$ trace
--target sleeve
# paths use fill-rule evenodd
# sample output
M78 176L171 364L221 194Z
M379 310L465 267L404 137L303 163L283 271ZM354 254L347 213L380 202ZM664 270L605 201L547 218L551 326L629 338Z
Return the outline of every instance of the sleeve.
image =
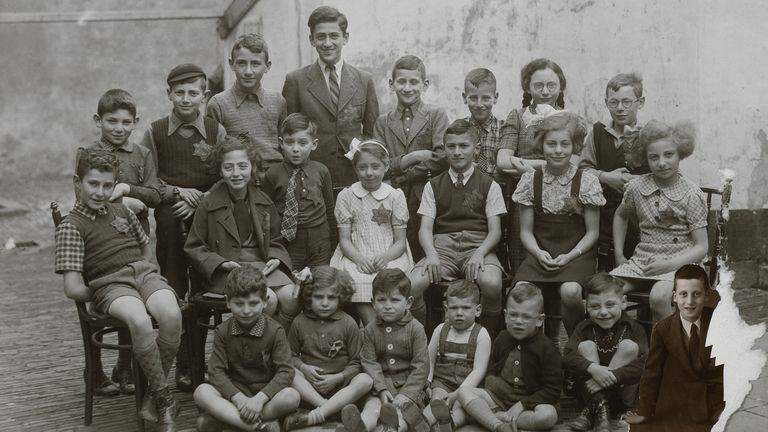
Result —
M301 106L298 85L294 76L294 73L290 73L286 75L285 83L282 90L282 94L286 102L287 113L289 114L301 111Z
M331 240L332 244L337 243L338 233L335 215L334 216L335 208L334 195L332 179L329 170L323 165L320 166L321 174L321 188L326 211L326 219L329 227Z
M284 96L281 95L280 100L280 113L278 116L277 126L278 136L281 137L281 126L284 120L288 116L287 107L287 102ZM276 149L280 153L280 146L278 142Z
M663 375L663 369L667 359L668 351L662 335L660 329L661 322L656 324L653 328L651 336L650 346L640 382L638 414L646 417L650 417L654 415L659 392Z
M156 143L154 142L152 125L150 124L142 139L140 145L150 150L151 160L155 165L155 173L159 176L159 161L157 153ZM157 178L157 187L161 203L169 203L174 202L173 188L160 178Z
M205 197L196 210L193 218L193 222L189 231L186 242L184 246L184 251L197 271L205 277L207 281L212 282L212 278L215 271L223 262L228 261L224 257L212 251L210 247L207 243L208 239L208 224L207 220L209 215L207 197Z
M353 221L353 216L350 199L351 201L353 194L348 188L343 189L337 197L337 199L334 212L338 228L351 228Z
M444 150L444 136L449 124L449 120L445 109L441 107L434 112L434 125L432 131L432 150L435 151L440 149Z
M589 129L584 142L584 147L581 153L581 159L579 163L579 167L584 168L584 171L598 177L601 170L598 170L596 153L593 132L594 128L589 128Z
M693 186L691 191L688 195L687 202L686 217L690 231L705 227L708 225L707 217L708 211L705 195L698 187Z
M409 217L406 198L402 190L396 188L393 192L394 196L393 202L392 223L393 228L406 228Z
M639 383L645 366L646 358L648 354L648 345L645 331L643 327L636 322L632 322L631 327L631 335L629 339L638 344L638 355L636 359L624 366L613 370L614 375L617 379L618 384L625 385L630 385Z
M343 374L346 380L350 380L362 371L360 355L362 342L361 333L355 321L350 317L345 317L347 348L349 356L349 361L341 373Z
M500 149L512 150L516 155L519 142L520 128L520 118L518 114L518 110L514 109L509 114L503 125L500 129Z
M404 155L399 153L387 139L386 129L387 125L386 125L388 114L381 114L374 123L373 138L374 139L384 144L391 158L385 178L390 179L396 178L404 175L404 172L401 167L401 161Z
M285 332L282 326L276 324L276 331L272 346L271 357L272 365L275 372L273 377L261 391L271 399L284 388L290 387L295 375L295 370L291 361L291 351L289 347Z
M502 358L504 355L502 347L505 343L506 335L505 337L506 332L501 332L492 343L492 348L488 367L486 375L499 376L502 362L507 358Z
M284 271L287 275L291 275L292 271L292 262L285 245L286 241L281 233L281 218L275 205L269 205L270 219L270 224L268 236L269 240L270 240L268 257L269 259L276 258L284 265ZM282 337L286 337L284 333Z
M526 206L533 206L533 201L534 197L533 190L533 173L527 172L522 175L512 196L512 201L518 204Z
M303 321L302 314L301 314L295 318L295 319L291 325L287 336L288 342L292 355L291 361L293 366L298 369L303 363L300 358L302 345L301 342L299 328L301 326Z
M372 136L374 127L374 124L379 116L379 108L378 101L372 77L368 74L366 81L366 106L362 124L362 130L363 136L368 137Z
M142 165L144 169L143 177L140 185L136 184L129 184L129 191L126 196L140 200L148 207L156 207L161 201L157 176L157 166L153 161L151 152L147 151L143 157Z
M563 363L565 369L575 376L583 376L588 374L587 369L592 363L592 362L583 357L578 351L579 344L587 339L584 333L585 325L586 321L582 321L574 330L569 338L564 350Z
M641 178L630 180L627 184L624 193L621 207L623 207L623 216L628 217L634 217L637 213L635 201L639 192L637 184L637 180L642 180L643 177L639 177Z
M382 368L378 361L375 345L374 336L374 329L371 328L371 324L363 330L360 358L363 371L369 375L370 375L373 380L373 388L377 394L380 392L388 389L386 383Z
M129 227L129 233L135 238L139 245L144 245L150 242L149 238L144 231L137 217L133 212L128 209L124 207L124 209L127 214L128 223Z
M487 217L499 216L507 213L506 206L504 202L503 196L501 188L497 182L492 181L486 201L485 212Z
M68 271L83 272L84 248L84 243L79 231L72 223L65 221L57 226L55 232L55 260L54 267L55 273L60 274Z
M269 168L264 175L261 188L264 193L269 196L276 206L283 203L285 199L285 192L282 187L282 183L277 170L280 166L280 163Z
M225 139L227 135L227 133L225 127L221 124L219 124L218 130L216 138L216 144L222 143Z
M210 382L221 394L224 399L229 400L240 391L233 383L229 377L228 373L229 367L226 349L226 344L223 333L227 333L228 325L223 328L217 328L214 334L213 348L209 362L209 378Z
M424 187L421 202L419 208L416 212L420 215L429 217L435 219L436 217L436 204L433 190L431 184L431 182L427 182Z
M424 329L419 323L417 326L414 318L409 325L410 329L411 351L413 354L410 366L410 373L403 386L399 389L399 393L414 401L419 401L420 395L426 385L430 367L428 349L428 343Z
M597 178L593 175L587 172L583 172L582 175L579 195L579 199L583 205L603 207L606 203L602 188Z
M533 410L537 405L544 404L555 404L559 401L562 388L563 377L562 358L559 352L548 339L545 343L546 349L539 361L542 363L540 381L540 388L530 395L521 398L520 402L526 410Z
M214 95L208 103L206 110L206 116L211 118L218 122L219 124L223 124L224 119L223 118L223 111L219 99L218 95Z

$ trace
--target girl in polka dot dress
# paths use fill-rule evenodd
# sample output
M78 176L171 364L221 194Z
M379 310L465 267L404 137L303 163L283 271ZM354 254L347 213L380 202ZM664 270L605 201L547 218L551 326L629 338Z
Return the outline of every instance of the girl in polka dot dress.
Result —
M371 283L378 272L385 268L398 268L407 273L413 264L406 240L406 227L409 216L405 197L403 191L381 182L389 164L389 153L382 144L374 140L369 140L361 143L353 142L347 155L353 162L359 181L339 193L336 204L335 215L339 231L339 244L331 260L331 266L346 270L353 277L355 290L351 300L364 324L374 321L375 315L371 302L372 288Z
M638 143L646 156L651 172L634 179L627 184L623 200L614 217L613 228L615 257L617 266L611 273L626 280L625 292L651 288L649 301L655 322L673 313L671 303L674 271L684 264L702 262L707 252L708 245L707 230L707 208L705 196L698 185L682 177L679 172L679 162L692 154L694 147L694 130L692 124L685 122L670 126L652 119L640 132ZM628 220L634 217L638 220L641 233L640 242L629 259L623 255Z

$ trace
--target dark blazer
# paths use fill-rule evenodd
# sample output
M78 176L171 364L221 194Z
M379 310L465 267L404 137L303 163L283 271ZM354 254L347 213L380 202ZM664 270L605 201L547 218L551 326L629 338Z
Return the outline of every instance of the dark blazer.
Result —
M202 275L209 286L214 285L214 279L225 275L215 271L225 261L237 261L242 244L238 232L233 212L233 205L225 182L219 182L211 188L198 207L184 247L186 253L195 269ZM291 274L291 261L285 246L285 241L280 232L281 221L275 206L269 197L250 182L248 187L254 231L253 236L258 242L261 259L265 262L273 258L279 259L284 273Z
M338 108L334 109L326 82L319 64L315 63L289 73L286 77L282 93L286 100L288 113L302 112L310 117L318 126L319 145L312 153L312 158L326 165L331 173L334 187L349 186L358 180L349 160L344 157L349 148L349 144L354 137L372 137L374 123L379 113L378 102L371 74L354 67L346 62L342 66L340 81L340 91Z
M723 396L723 365L716 366L711 356L711 348L701 348L703 369L698 373L693 369L688 355L687 340L679 312L677 310L672 315L660 321L653 327L649 352L640 384L640 395L639 414L648 417L653 416L653 421L681 423L710 423L724 407ZM704 344L714 308L705 307L701 320L700 340Z

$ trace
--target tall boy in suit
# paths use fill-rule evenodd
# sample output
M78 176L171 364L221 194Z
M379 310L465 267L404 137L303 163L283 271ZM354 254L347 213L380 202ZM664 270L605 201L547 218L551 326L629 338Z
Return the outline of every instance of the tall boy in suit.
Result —
M324 163L331 173L334 187L348 186L358 180L351 163L344 155L348 150L352 138L372 135L374 123L379 113L378 103L371 74L354 67L343 60L342 51L349 38L347 31L348 22L345 16L333 7L321 6L314 10L308 20L310 42L320 56L317 62L289 73L286 78L282 93L287 103L288 113L303 112L318 125L318 148L312 152L312 159Z

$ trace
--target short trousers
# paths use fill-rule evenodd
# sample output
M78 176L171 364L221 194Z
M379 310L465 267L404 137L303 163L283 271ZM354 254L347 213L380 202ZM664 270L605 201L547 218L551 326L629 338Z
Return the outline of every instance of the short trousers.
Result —
M128 296L137 298L144 303L157 291L165 289L170 290L176 296L175 292L168 284L166 279L160 275L159 266L143 260L127 264L115 272L90 281L88 285L94 292L94 298L93 303L96 310L107 314L111 303L119 297Z
M320 225L315 227L301 227L297 229L296 236L292 241L288 242L286 247L291 259L294 271L299 271L306 267L312 268L323 265L329 265L332 253L330 235L330 229L326 221Z
M466 264L480 245L486 238L488 232L478 231L462 231L453 233L439 234L435 234L433 238L434 247L438 254L441 265L441 273L443 277L454 277L459 278L463 277L464 271ZM491 252L484 257L484 264L496 266L499 270L503 272L501 264L495 253ZM414 267L412 271L416 271L416 269L425 267L425 259L421 259Z

